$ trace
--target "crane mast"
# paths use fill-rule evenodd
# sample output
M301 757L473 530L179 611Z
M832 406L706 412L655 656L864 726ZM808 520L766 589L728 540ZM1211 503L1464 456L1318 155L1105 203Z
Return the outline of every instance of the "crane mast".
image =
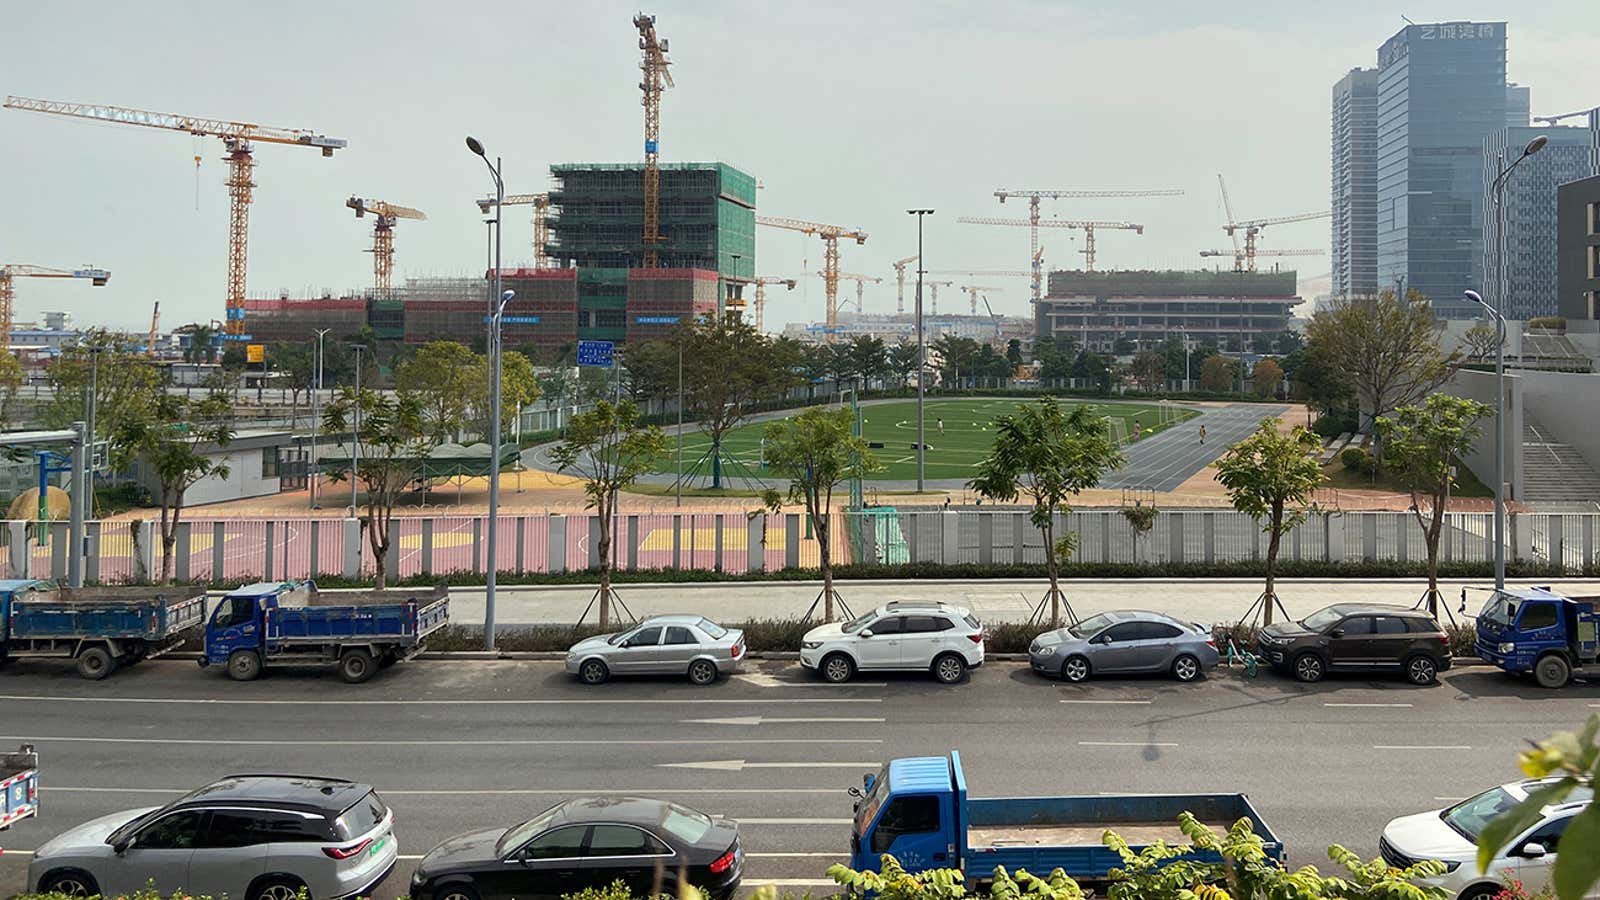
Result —
M905 310L904 298L905 278L905 271L907 265L920 259L916 254L897 261L892 264L896 274L897 290L897 314L904 314Z
M797 279L772 276L758 276L752 280L755 286L754 311L754 327L757 332L762 331L764 325L765 291L766 286L770 284L783 284L787 290L793 290L797 283Z
M546 255L545 248L548 241L547 213L550 206L549 193L536 194L514 194L505 196L503 205L528 205L533 207L532 218L532 241L534 269L555 269L554 261ZM490 196L476 201L481 213L486 214L496 205L496 197Z
M1043 275L1042 250L1039 245L1040 199L1093 199L1180 196L1183 190L1011 190L1000 187L993 194L1002 204L1009 198L1025 198L1029 200L1030 250L1030 259L1033 272L1031 303L1037 304L1043 295ZM1092 257L1085 263L1092 269ZM1087 243L1092 244L1092 237Z
M668 67L670 63L666 56L669 49L668 42L658 37L655 30L655 17L640 12L632 20L639 36L639 48L642 54L640 65L643 77L640 83L644 113L644 187L643 240L645 247L645 268L657 268L659 260L659 199L660 185L659 152L660 99L663 90L674 85Z
M867 233L859 229L786 218L756 216L756 224L819 236L824 243L825 331L825 341L832 342L836 333L838 308L837 293L840 278L838 242L841 237L855 240L858 245L865 244Z
M419 210L382 201L365 199L352 196L344 204L354 211L357 218L362 218L369 213L374 216L373 245L370 251L373 255L375 296L379 299L390 299L393 262L393 228L399 219L426 220L426 215Z

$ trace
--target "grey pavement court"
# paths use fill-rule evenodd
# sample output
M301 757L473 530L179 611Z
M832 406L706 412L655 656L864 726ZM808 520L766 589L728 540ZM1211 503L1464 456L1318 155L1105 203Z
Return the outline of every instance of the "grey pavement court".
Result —
M1128 461L1123 468L1101 479L1100 488L1140 488L1163 492L1172 491L1216 459L1231 445L1252 433L1263 419L1284 414L1288 407L1256 404L1234 404L1224 408L1203 410L1200 416L1123 447ZM1202 425L1207 433L1203 445L1198 435Z

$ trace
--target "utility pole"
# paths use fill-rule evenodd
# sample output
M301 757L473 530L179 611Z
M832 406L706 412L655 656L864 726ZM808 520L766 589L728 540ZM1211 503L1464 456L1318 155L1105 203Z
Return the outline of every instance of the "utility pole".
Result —
M918 353L917 392L917 490L920 494L925 488L925 426L924 415L925 393L926 349L924 328L923 277L926 272L923 245L923 220L925 216L933 214L933 209L920 208L908 210L908 214L917 216L918 237L917 276L915 307L915 325Z
M320 423L320 405L319 394L323 387L323 373L324 359L323 338L333 329L317 329L315 372L312 393L312 431L310 447L309 493L310 509L318 509L317 495L319 468L318 464L317 445Z

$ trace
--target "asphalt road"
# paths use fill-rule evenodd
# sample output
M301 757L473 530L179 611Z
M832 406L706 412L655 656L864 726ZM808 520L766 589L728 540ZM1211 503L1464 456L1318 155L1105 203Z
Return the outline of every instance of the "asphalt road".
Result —
M155 660L98 683L82 682L65 666L14 663L0 683L0 746L34 741L42 759L42 815L0 835L0 896L21 889L29 851L66 827L120 809L155 805L229 771L276 771L332 775L371 781L395 808L403 863L377 893L384 900L405 892L416 857L452 833L521 820L566 797L598 793L657 795L740 820L748 852L747 885L774 881L799 893L825 887L823 872L848 846L851 787L863 772L892 757L963 751L974 796L1244 790L1287 843L1293 863L1326 863L1325 846L1334 841L1373 855L1379 830L1391 816L1433 808L1517 776L1514 757L1525 740L1574 726L1600 706L1600 688L1582 685L1550 693L1482 667L1456 669L1434 688L1413 688L1395 680L1342 679L1307 687L1266 672L1253 681L1225 671L1190 686L1159 679L1127 679L1070 686L1039 678L1016 663L991 663L962 685L943 688L919 676L887 676L837 688L809 679L793 663L763 661L753 673L701 689L673 680L632 680L589 689L569 681L555 663L412 661L363 686L343 685L328 671L273 673L257 683L237 684L185 662Z

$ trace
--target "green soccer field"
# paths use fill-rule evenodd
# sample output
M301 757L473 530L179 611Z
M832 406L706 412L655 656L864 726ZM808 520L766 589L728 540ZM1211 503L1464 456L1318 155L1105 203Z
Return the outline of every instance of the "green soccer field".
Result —
M926 475L928 479L970 479L993 443L992 420L1015 409L1025 398L930 399L925 403ZM910 400L862 407L864 438L870 443L883 445L872 450L883 468L868 476L868 481L908 481L916 479L916 402ZM1112 419L1112 432L1120 442L1130 439L1137 422L1144 437L1197 414L1178 406L1090 401ZM735 429L723 441L724 474L736 483L748 474L760 476L761 438L768 423L758 422ZM709 472L709 462L703 461L711 448L708 437L686 425L683 454L685 471L694 472L696 484ZM672 474L676 457L676 439L668 437L669 459L658 471ZM1064 405L1078 405L1078 401L1063 401Z

